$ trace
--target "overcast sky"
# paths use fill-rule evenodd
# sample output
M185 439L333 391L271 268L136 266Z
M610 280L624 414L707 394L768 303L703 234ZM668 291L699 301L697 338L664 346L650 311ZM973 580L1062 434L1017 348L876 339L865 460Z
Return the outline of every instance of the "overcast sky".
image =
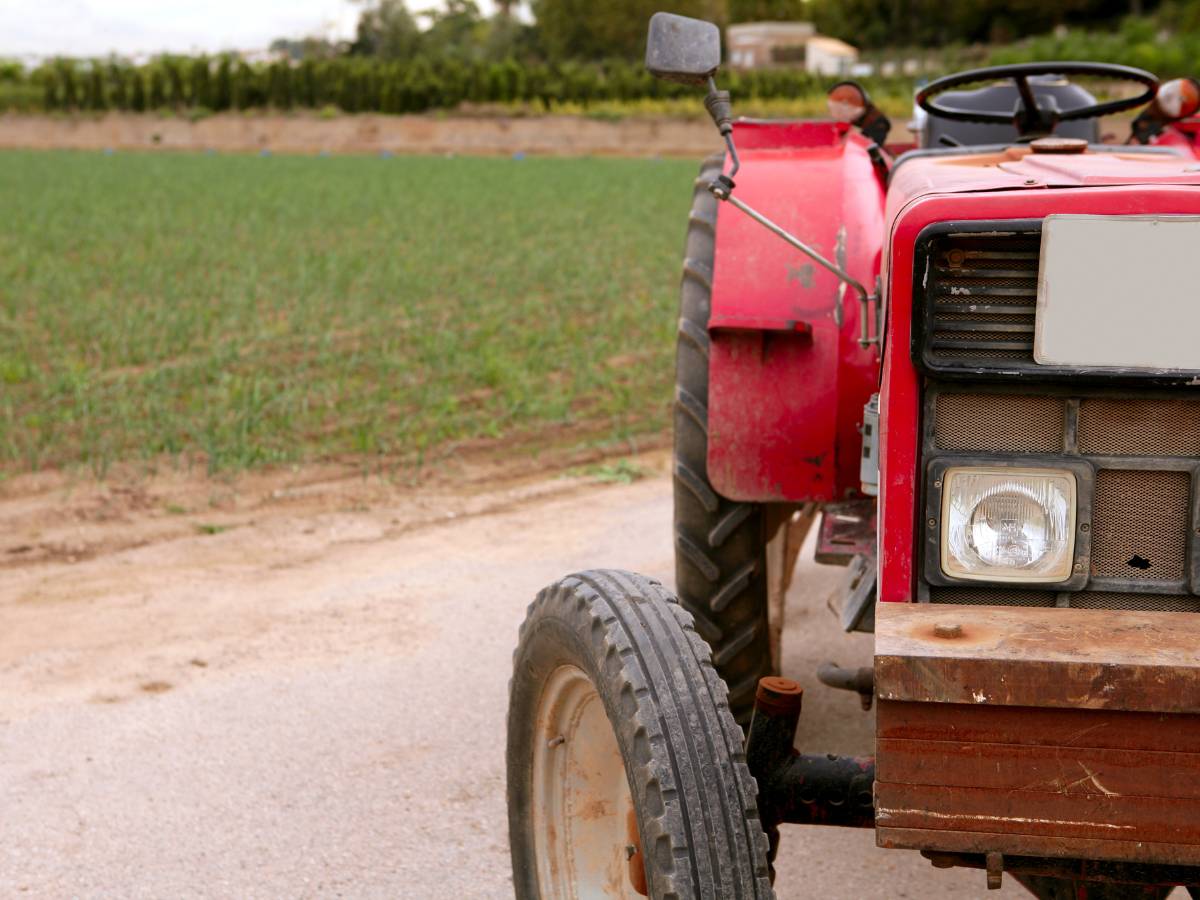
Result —
M275 37L320 34L335 37L351 36L358 9L348 0L0 0L0 56L61 55L82 56L170 51L177 52L265 48ZM409 8L416 11L437 5L439 0L409 0ZM477 0L485 14L492 11L491 0Z

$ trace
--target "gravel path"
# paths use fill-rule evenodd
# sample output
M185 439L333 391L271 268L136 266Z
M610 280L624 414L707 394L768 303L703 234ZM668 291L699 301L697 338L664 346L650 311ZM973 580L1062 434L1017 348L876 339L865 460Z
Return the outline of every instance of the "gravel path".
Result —
M78 562L6 570L0 584L0 616L8 623L0 640L0 897L338 897L486 898L511 896L503 790L503 730L510 654L525 606L539 587L571 569L622 566L670 579L670 480L658 473L632 485L593 486L559 480L494 503L466 502L462 513L391 532L380 524L404 519L409 510L386 506L310 515L292 508L284 518L214 536L188 536ZM936 898L985 896L983 873L935 870L916 854L875 850L870 832L792 828L784 831L779 885L781 898ZM784 670L811 686L817 659L858 666L870 658L869 636L843 637L824 606L842 571L804 563L789 601ZM872 723L852 696L812 686L800 738L808 749L869 753ZM996 897L1025 896L1010 882Z

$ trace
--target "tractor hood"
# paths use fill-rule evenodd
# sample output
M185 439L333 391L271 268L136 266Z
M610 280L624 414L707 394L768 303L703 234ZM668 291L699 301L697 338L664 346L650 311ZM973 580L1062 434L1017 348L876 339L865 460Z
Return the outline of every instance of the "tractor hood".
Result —
M1026 145L978 152L949 153L916 151L914 155L899 160L889 188L888 205L895 213L912 201L928 195L1010 190L1028 190L1145 184L1200 186L1200 164L1194 156L1116 148L1090 149L1082 153L1037 153Z

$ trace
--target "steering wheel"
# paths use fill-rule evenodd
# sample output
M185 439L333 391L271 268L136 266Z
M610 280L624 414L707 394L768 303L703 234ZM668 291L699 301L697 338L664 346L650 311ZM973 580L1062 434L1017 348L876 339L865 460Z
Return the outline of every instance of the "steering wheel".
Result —
M1021 136L1052 133L1058 122L1095 118L1135 108L1147 104L1155 98L1159 82L1155 76L1141 69L1113 64L1085 62L1037 62L986 67L950 75L933 81L918 92L915 99L918 106L929 114L949 120L990 124L1013 124ZM1029 81L1030 77L1049 74L1068 75L1089 75L1141 84L1146 90L1135 97L1095 103L1063 111L1039 106ZM1006 78L1014 82L1022 100L1015 110L970 110L940 104L933 98L948 90L966 85Z

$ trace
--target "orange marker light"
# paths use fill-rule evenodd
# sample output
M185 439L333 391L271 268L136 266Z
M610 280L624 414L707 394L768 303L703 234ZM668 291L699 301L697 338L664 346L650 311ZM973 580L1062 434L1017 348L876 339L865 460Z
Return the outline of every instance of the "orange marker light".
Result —
M1161 85L1157 93L1156 102L1164 117L1170 120L1186 118L1196 113L1200 106L1200 85L1192 78L1181 78L1168 81Z

